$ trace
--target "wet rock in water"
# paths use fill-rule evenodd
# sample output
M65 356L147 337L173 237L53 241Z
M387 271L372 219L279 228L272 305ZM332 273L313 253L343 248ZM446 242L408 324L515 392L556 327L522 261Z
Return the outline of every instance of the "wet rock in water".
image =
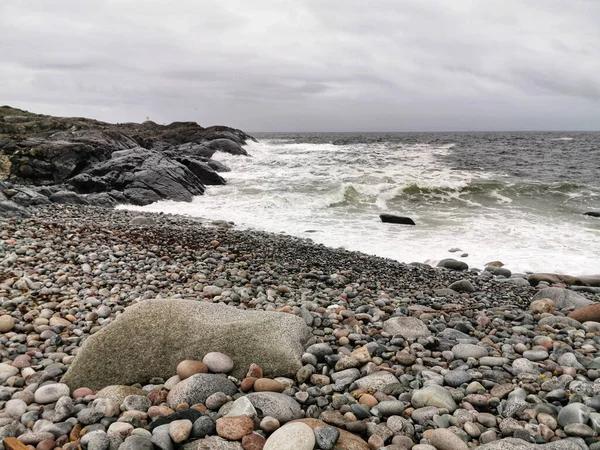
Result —
M389 214L380 214L380 218L382 222L387 223L401 224L408 225L416 225L413 219L412 219L408 217L400 216Z
M450 258L446 258L448 259L442 259L437 265L437 267L440 267L452 270L459 271L464 271L468 270L468 264L462 261L460 261Z
M171 299L167 300L150 300L130 306L117 320L88 338L62 380L73 389L84 386L96 389L113 384L143 383L157 376L166 379L175 374L180 361L188 359L199 359L208 352L217 349L231 357L235 363L233 375L242 379L250 364L257 363L262 367L266 375L277 376L293 375L301 366L301 357L304 345L310 334L309 329L301 318L289 314L259 311L245 311L222 305L186 300ZM151 347L145 342L154 342ZM161 358L154 358L159 353Z
M600 217L600 212L591 211L590 212L586 212L583 214L589 216L594 217Z

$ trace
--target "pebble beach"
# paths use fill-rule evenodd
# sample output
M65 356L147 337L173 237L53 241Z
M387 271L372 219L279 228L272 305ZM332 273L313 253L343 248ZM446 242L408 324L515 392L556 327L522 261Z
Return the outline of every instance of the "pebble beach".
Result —
M600 450L600 316L598 288L574 290L544 281L532 287L525 274L513 273L499 263L476 269L450 259L441 267L411 264L318 245L309 240L257 231L242 231L227 222L86 206L53 204L39 207L31 218L0 218L0 448L118 450L151 449L298 450L326 449L448 450L481 449ZM159 373L161 353L152 355L152 349L175 347L198 330L183 328L175 317L169 326L156 324L161 337L133 341L147 331L127 309L177 300L235 308L239 314L278 313L290 318L278 333L286 334L278 357L292 362L293 371L284 376L269 376L268 360L261 364L230 352L211 351L195 359L183 359L172 374ZM85 359L84 342L100 342L106 328L133 322L121 351L95 354L96 379L76 388L67 372L75 361ZM101 385L103 365L121 361L124 373L142 351L144 371L155 374L138 383ZM267 328L250 328L245 354L258 347L264 356L279 345ZM210 332L219 334L218 322Z

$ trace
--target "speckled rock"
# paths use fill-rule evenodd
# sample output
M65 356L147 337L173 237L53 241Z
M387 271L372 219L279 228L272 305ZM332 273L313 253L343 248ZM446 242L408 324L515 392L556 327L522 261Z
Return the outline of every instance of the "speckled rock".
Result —
M300 367L304 344L311 334L302 318L288 314L260 311L246 311L222 305L188 300L172 299L167 300L148 300L128 307L118 319L88 338L62 380L73 389L84 386L94 389L99 389L109 385L143 383L157 376L166 379L175 374L178 363L187 359L197 360L203 355L216 349L232 357L236 364L232 374L242 379L251 363L257 363L263 370L266 376L285 376L295 374Z

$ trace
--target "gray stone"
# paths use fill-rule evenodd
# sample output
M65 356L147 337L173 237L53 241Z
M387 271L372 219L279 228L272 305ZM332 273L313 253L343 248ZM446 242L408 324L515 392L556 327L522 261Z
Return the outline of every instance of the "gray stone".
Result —
M576 320L569 317L557 316L551 316L549 317L545 317L539 320L538 323L540 325L547 325L552 326L559 325L559 329L565 326L571 326L576 328L580 328L582 326L581 323Z
M450 258L446 258L448 259L442 259L437 265L437 267L441 267L453 270L459 271L463 271L468 270L468 264L462 261L460 261Z
M215 421L208 416L204 415L197 419L193 424L191 436L194 438L204 438L204 437L216 434L216 425Z
M201 373L192 376L178 383L168 394L167 401L170 407L173 408L182 403L186 403L190 405L198 403L204 403L209 396L217 392L221 392L227 395L234 395L237 391L236 386L224 375Z
M507 438L501 440L488 443L477 447L480 450L581 450L581 447L576 443L567 439L543 444L535 444L529 443L520 439L512 438Z
M549 298L555 301L557 310L580 308L592 304L594 302L570 290L556 287L548 287L537 292L532 299L532 301L544 298Z
M386 400L380 402L376 407L379 412L384 416L403 415L405 410L405 406L404 402L397 400Z
M132 386L118 385L112 385L104 388L97 392L97 398L106 398L119 405L121 405L126 397L130 395L145 395L144 391L138 388Z
M19 369L16 368L8 364L2 363L0 363L0 382L4 382L9 378L19 373Z
M176 366L185 359L199 360L210 351L219 351L228 355L236 362L231 375L242 379L251 363L258 363L267 377L294 375L300 369L303 346L312 334L302 319L291 314L260 311L246 311L222 305L190 300L169 299L165 300L148 300L129 307L116 320L87 339L69 368L62 381L74 389L81 387L96 389L115 384L147 383L153 377L168 378L176 373Z
M463 370L452 370L444 375L444 383L452 387L460 387L463 383L467 383L472 380L472 376L467 371Z
M565 427L566 425L576 423L585 424L588 422L589 416L591 411L589 407L582 403L575 402L567 405L560 410L558 415L557 420L560 426Z
M188 443L183 446L183 450L243 450L242 445L238 442L233 442L227 441L219 437L215 436L211 436L211 437L204 439L193 441Z
M170 424L164 424L166 425L161 425L155 428L152 433L151 442L157 447L161 450L174 450L174 444L169 434Z
M380 371L367 376L356 380L356 384L361 388L373 391L383 391L385 387L391 385L399 383L398 379L392 374L384 371Z
M283 394L272 392L257 392L246 395L246 397L252 404L257 411L260 417L270 416L275 418L281 423L285 423L302 417L302 411L300 405L292 398Z
M234 401L229 411L226 416L230 417L244 415L254 419L257 415L257 412L255 408L247 397L243 396Z
M451 350L453 354L456 359L465 360L465 361L470 357L477 359L488 355L488 351L483 347L478 345L470 344L456 344Z
M128 395L123 401L122 406L121 404L123 410L126 411L132 410L145 412L150 408L151 404L150 400L145 396L137 395Z
M317 427L313 429L315 436L316 442L321 450L329 450L333 449L340 436L340 432L337 428L330 426L325 426L323 427Z
M412 317L393 317L383 323L383 331L393 335L399 335L406 339L410 339L412 340L430 336L431 333L425 324L419 319Z
M465 292L470 293L475 292L475 288L469 280L464 279L455 282L450 285L449 288L457 292Z
M127 437L123 443L119 448L119 450L154 450L153 444L150 439L140 436L132 435Z
M412 405L416 408L421 408L427 406L435 406L435 407L448 409L451 414L453 412L458 408L450 392L441 386L437 385L430 385L413 392L411 400Z

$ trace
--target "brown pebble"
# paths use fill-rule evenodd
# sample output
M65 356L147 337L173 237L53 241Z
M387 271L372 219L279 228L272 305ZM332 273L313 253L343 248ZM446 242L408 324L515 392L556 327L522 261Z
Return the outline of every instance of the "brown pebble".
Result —
M38 443L37 447L36 445L36 450L51 450L55 448L55 441L52 439L47 439Z
M186 409L190 408L190 405L186 403L182 403L178 405L177 405L175 410L178 411L182 409Z
M253 377L248 377L241 381L240 387L243 392L247 392L253 389L254 384L257 379Z
M86 387L82 387L75 390L72 395L74 399L81 398L85 397L89 395L95 395L94 391Z
M72 429L69 435L69 439L71 442L79 440L81 433L82 428L83 428L81 424L77 423Z
M193 375L200 373L208 373L208 367L202 361L192 360L183 360L178 364L177 369L177 373L181 380L188 378Z
M207 410L207 408L204 404L200 403L198 403L191 406L191 409L194 409L204 414Z
M221 417L216 422L216 428L218 436L231 440L240 440L246 435L253 433L254 424L253 420L247 416L236 416L234 417Z
M242 446L244 450L262 450L266 442L265 438L259 434L254 433L246 435L242 438Z
M159 405L166 402L168 393L166 390L153 390L147 394L147 398L151 401L152 405Z
M378 403L377 399L373 396L369 394L363 394L359 399L359 403L369 408L371 408L377 405Z
M258 365L254 363L252 364L251 364L247 374L246 377L255 378L262 378L263 376L263 372L262 368Z
M285 390L285 386L278 381L267 378L259 378L254 383L254 391L259 392L275 392L280 393Z

